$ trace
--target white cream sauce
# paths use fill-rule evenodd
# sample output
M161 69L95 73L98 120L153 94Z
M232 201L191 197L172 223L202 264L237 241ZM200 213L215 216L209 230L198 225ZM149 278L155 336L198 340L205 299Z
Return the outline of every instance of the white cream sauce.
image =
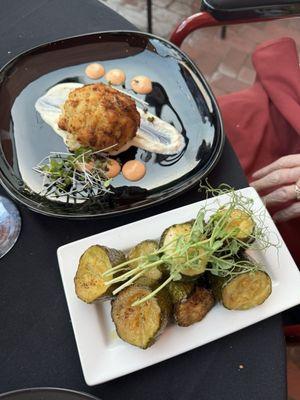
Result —
M135 137L117 152L110 151L111 154L118 154L126 150L132 146L138 147L151 152L161 154L175 154L181 151L184 146L184 137L170 124L162 120L149 112L145 112L141 109L137 108L141 118L141 123ZM37 100L35 107L41 117L56 133L62 137L68 148L72 151L81 146L72 134L59 128L58 123L62 111L62 107L68 96L71 91L85 85L78 83L69 82L56 85L48 90L46 94Z

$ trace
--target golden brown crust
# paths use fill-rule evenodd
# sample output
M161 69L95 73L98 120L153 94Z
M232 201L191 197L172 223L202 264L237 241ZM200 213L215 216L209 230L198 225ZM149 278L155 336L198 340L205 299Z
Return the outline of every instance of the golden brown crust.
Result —
M263 303L270 295L272 291L272 283L268 274L263 271L254 271L241 274L232 279L222 288L221 295L221 299L225 307L232 310L246 310L257 306Z
M214 299L213 295L211 291L205 288L201 287L197 287L193 293L186 299L179 303L174 306L174 316L176 321L179 326L186 327L191 325L202 320L214 305Z
M168 297L165 296L165 292L162 291L154 297L136 306L131 306L134 302L150 294L152 289L145 287L136 285L132 285L122 290L112 302L112 318L116 327L117 333L121 339L140 348L145 349L152 345L165 328L169 319L170 311L170 305L168 301Z
M111 151L117 150L131 140L135 136L140 123L140 116L136 108L135 102L128 96L108 86L101 83L87 85L76 89L71 92L63 106L62 114L58 123L58 127L74 135L79 143L85 147L90 147L96 150L100 150L113 145L117 145Z

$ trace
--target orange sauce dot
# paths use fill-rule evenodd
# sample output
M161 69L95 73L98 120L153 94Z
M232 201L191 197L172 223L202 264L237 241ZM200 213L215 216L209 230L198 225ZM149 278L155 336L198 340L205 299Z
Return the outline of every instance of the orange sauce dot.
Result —
M131 87L136 93L143 94L147 94L151 92L152 90L152 82L149 77L143 76L135 76L131 81Z
M113 159L109 159L107 163L107 164L108 171L106 171L106 174L108 178L113 178L117 176L120 172L121 171L121 167L119 163L115 160Z
M85 72L88 78L93 79L98 79L102 77L105 73L105 69L104 68L101 64L95 63L91 63L86 67Z
M124 164L122 169L122 173L125 179L132 181L137 181L141 179L145 176L146 170L146 165L141 162L137 160L130 160Z
M93 170L94 166L94 163L95 162L91 161L87 163L80 162L76 162L76 169L79 171L84 172L86 171L91 172Z
M124 72L120 69L112 69L106 73L105 78L107 81L113 85L121 85L125 82L126 78L126 76Z

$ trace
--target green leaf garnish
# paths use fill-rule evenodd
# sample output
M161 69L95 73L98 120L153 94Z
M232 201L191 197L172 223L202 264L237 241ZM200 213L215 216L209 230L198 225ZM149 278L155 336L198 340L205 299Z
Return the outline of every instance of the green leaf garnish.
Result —
M98 151L94 151L90 148L81 147L72 153L68 153L52 152L33 169L44 177L43 186L40 195L50 198L65 198L67 202L71 199L78 200L85 200L96 197L103 196L108 193L113 193L110 188L112 180L108 178L106 174L107 168L107 157L101 152L108 149Z
M152 253L135 258L118 265L103 273L103 277L113 276L117 273L117 277L105 282L108 286L118 282L122 282L112 294L116 294L139 278L142 273L162 264L169 274L166 280L147 296L132 304L137 305L151 298L170 282L180 280L185 270L191 268L198 268L204 254L208 258L207 269L215 276L232 278L237 275L247 272L256 271L263 268L256 263L236 260L237 254L250 248L263 249L272 246L278 247L278 243L270 241L267 230L264 224L265 209L259 212L253 210L253 200L242 195L227 185L222 185L216 189L208 185L200 184L200 188L205 189L207 195L218 196L226 193L230 198L225 205L220 206L217 197L211 205L206 204L199 212L193 224L191 232L187 235L178 236L171 242ZM249 234L249 238L255 240L254 245L250 239L244 241L237 238L241 228L237 226L230 227L231 215L234 210L244 211L253 221L255 227ZM138 262L138 267L128 270L128 264ZM171 253L166 251L171 244L175 248Z

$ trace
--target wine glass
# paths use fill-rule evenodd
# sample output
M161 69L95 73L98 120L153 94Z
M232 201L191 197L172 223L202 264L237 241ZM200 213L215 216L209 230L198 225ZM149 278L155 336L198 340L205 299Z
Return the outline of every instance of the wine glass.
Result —
M7 198L0 195L0 258L4 256L13 246L16 242L18 238L20 232L21 226L21 218L18 210L12 201Z

